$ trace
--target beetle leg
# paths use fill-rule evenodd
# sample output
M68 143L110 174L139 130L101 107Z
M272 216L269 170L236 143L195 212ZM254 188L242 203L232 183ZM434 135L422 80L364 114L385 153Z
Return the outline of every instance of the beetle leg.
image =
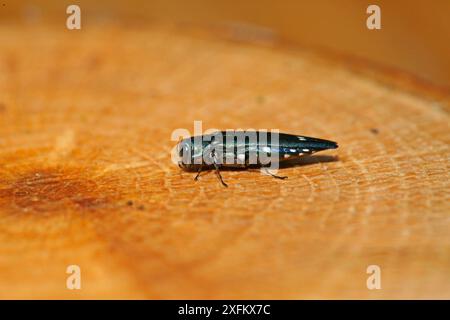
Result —
M224 182L220 172L219 167L215 162L214 165L216 174L224 187L228 187L228 185Z
M228 185L224 182L222 177L220 173L220 166L217 164L216 159L216 155L214 151L210 153L213 159L213 166L214 164L216 174L224 187L228 187Z
M201 164L199 169L198 170L196 175L194 179L196 181L197 181L199 177L201 172L202 172L203 164Z
M266 172L265 173L275 178L283 180L289 177L285 176L279 176L272 173L266 168L264 168L262 169Z

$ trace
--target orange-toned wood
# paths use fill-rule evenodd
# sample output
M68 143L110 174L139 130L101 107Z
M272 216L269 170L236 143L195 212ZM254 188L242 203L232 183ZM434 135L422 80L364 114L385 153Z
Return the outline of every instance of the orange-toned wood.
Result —
M57 27L1 26L0 31L0 237L0 298L450 298L449 171L449 95L400 75L295 48L244 43L179 28L156 26L117 28L105 25L71 32ZM203 128L269 128L339 141L340 147L298 166L282 170L289 178L283 182L254 172L223 172L230 188L224 189L213 174L203 174L198 182L170 162L171 132L178 127L193 130L193 120L203 120ZM66 266L73 264L81 266L82 290L66 290ZM366 289L366 267L379 264L382 274L382 290Z

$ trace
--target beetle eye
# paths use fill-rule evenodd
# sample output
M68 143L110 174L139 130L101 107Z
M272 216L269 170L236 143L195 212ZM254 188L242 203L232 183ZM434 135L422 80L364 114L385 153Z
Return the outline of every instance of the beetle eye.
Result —
M179 157L184 159L184 157L188 157L189 155L189 144L185 143L184 143L180 145L179 150Z

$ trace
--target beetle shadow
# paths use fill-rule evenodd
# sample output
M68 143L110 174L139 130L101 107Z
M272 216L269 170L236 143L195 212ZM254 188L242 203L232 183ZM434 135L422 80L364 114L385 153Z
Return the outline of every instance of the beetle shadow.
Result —
M335 162L340 160L338 156L323 155L309 155L311 156L306 156L295 158L290 159L279 162L279 169L283 169L304 166L311 165L321 163ZM229 167L221 167L219 171L244 171L248 169L258 169L262 167L259 165L249 165L251 166L241 168ZM205 170L211 169L210 167Z
M282 161L279 164L279 169L283 169L304 166L322 163L334 162L339 161L339 156L321 155L311 155L297 158L294 158ZM220 167L220 171L245 171L251 169L260 169L262 165L251 165L247 167ZM198 172L198 167L188 167L183 169L183 171L193 173ZM205 173L214 170L214 166L210 165L204 165L202 171Z
M306 156L287 160L280 162L279 167L280 169L296 167L301 166L311 165L319 163L322 163L335 162L339 160L339 156L321 155L312 155L310 156Z

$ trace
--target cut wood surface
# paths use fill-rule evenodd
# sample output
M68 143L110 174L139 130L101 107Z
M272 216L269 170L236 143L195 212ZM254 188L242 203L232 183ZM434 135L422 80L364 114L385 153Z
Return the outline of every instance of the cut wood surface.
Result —
M446 298L450 298L449 95L404 76L302 48L266 43L256 44L193 29L159 25L121 28L105 25L74 31L53 27L0 26L0 298ZM204 173L196 183L192 173L183 172L172 163L170 153L177 141L171 141L171 133L179 127L193 132L193 120L202 120L204 129L271 129L338 141L339 146L280 172L290 178L282 181L255 172L227 171L222 174L229 187L223 188L213 173ZM81 290L66 289L66 267L75 264L81 267ZM367 290L367 269L371 264L381 267L381 290Z

